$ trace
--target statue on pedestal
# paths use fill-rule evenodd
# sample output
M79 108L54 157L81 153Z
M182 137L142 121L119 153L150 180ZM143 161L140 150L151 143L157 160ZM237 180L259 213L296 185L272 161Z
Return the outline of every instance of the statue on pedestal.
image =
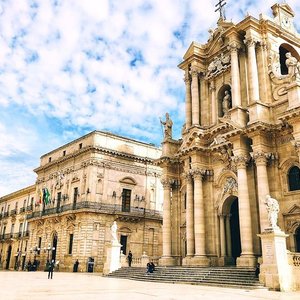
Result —
M279 205L277 200L273 198L269 195L266 196L266 200L265 202L268 213L268 218L270 225L272 229L277 229L279 228L277 224L279 209Z
M226 89L225 94L222 101L222 108L224 117L228 115L231 104L231 97L228 90L227 91Z
M172 139L172 127L173 123L170 117L169 118L169 113L166 113L166 119L167 120L163 121L160 119L161 124L164 126L164 140L171 139Z

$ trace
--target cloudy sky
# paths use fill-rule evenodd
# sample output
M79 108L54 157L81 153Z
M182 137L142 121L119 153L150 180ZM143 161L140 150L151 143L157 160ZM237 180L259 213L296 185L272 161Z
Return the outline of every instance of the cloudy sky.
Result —
M0 197L34 183L36 177L33 171L39 164L40 156L95 129L107 131L159 145L162 138L162 130L158 118L169 112L174 123L174 137L179 139L181 127L184 122L184 93L185 89L182 73L177 67L189 45L194 40L204 44L208 39L208 28L214 28L218 19L218 14L214 12L217 0L45 0L1 0L0 5L0 166L1 171L0 188ZM258 18L260 12L271 16L270 8L276 1L226 0L226 18L237 23L248 13ZM300 17L300 0L292 0L287 2Z

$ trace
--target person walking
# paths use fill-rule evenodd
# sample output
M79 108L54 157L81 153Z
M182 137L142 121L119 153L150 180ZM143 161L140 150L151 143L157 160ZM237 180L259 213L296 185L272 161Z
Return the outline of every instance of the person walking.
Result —
M74 264L73 268L73 272L78 272L78 268L79 264L78 258Z
M131 263L132 263L133 256L131 251L129 251L127 258L129 267L131 267Z
M50 276L52 280L53 276L54 264L54 260L52 260L49 265L48 272L48 279L50 279Z

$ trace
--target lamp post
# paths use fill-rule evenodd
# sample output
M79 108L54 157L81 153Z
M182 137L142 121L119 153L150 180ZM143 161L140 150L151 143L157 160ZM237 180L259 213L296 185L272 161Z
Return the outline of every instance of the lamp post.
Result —
M50 251L54 251L55 249L55 247L51 247L51 246L50 242L48 245L49 246L44 248L44 252L46 252L47 251L48 253L47 258L49 262L50 256Z
M36 259L36 255L40 252L40 249L37 245L32 248L30 250L31 253L34 253L34 261Z

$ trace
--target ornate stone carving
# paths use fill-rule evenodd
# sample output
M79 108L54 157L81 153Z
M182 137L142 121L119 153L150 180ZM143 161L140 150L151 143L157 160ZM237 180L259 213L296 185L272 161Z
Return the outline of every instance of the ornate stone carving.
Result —
M238 192L238 185L236 181L233 177L229 177L228 179L227 177L223 190L223 195L227 193L232 194L235 192Z
M234 155L232 159L238 169L241 168L246 168L247 164L249 160L249 157L246 155Z
M199 73L198 69L194 66L192 66L190 70L190 73L192 77L198 77Z
M236 53L241 49L241 45L240 45L236 42L231 42L227 47L227 49L231 51L232 52L236 52Z
M295 149L298 154L300 154L300 140L292 140L291 142Z
M255 47L256 45L259 41L257 38L253 37L248 37L244 39L244 43L245 43L247 47Z
M226 56L225 57L223 53L218 57L217 57L208 65L206 79L209 79L218 75L222 73L228 69L230 65L230 56L228 55Z
M263 151L257 151L252 153L251 152L251 156L254 160L256 164L257 165L262 164L266 165L269 161L273 161L277 159L278 158L276 153L267 153Z

